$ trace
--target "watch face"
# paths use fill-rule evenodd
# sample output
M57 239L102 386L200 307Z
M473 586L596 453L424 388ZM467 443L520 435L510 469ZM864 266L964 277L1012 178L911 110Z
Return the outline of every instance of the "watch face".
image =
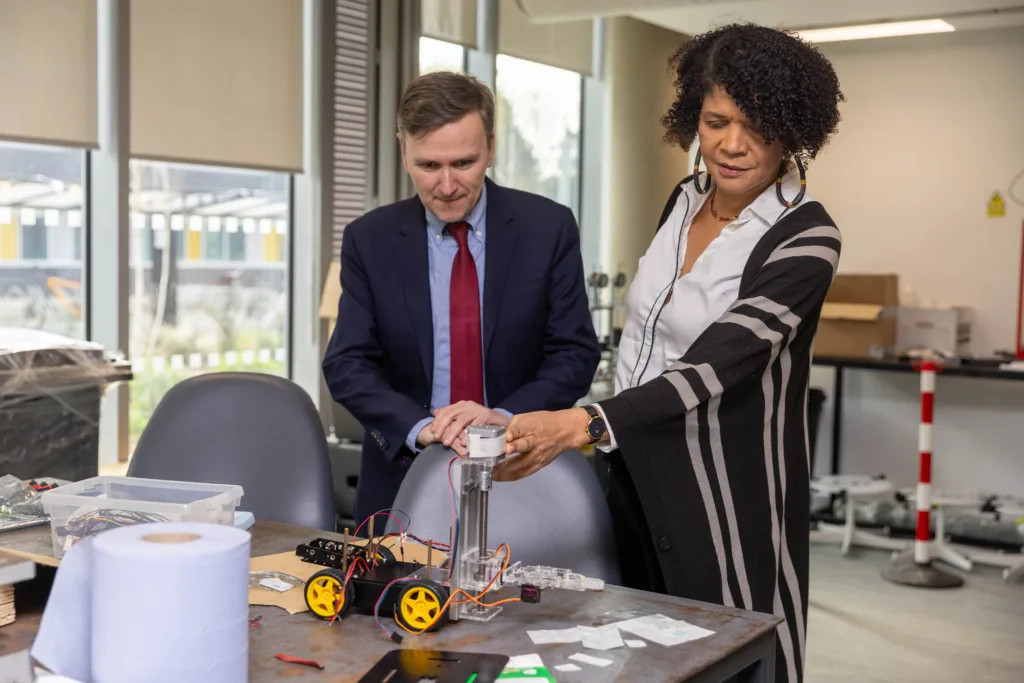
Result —
M590 421L588 428L588 432L593 440L597 441L604 437L606 430L606 426L604 420L601 418L595 418Z

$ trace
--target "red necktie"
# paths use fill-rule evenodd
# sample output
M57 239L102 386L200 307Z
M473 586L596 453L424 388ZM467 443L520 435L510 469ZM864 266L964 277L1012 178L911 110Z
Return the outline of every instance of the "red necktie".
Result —
M469 226L466 222L447 224L447 229L457 242L459 249L453 263L450 287L450 340L451 344L450 377L451 391L450 402L455 403L461 400L468 400L484 405L479 284L475 263L467 242Z

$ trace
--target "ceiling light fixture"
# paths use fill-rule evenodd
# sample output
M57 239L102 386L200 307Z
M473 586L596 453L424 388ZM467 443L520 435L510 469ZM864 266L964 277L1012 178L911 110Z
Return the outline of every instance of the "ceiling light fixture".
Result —
M845 26L830 28L795 31L799 37L810 42L820 43L926 34L949 32L956 30L950 23L940 19L879 23L875 24Z

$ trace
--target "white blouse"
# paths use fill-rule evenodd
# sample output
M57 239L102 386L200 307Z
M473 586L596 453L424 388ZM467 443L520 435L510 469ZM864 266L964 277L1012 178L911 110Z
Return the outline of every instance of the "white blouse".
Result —
M777 198L775 182L770 186L711 242L686 276L678 277L684 259L691 223L710 194L699 195L691 181L685 184L670 215L639 262L638 269L627 295L627 315L621 338L615 380L615 393L640 385L661 375L670 364L681 358L701 333L736 301L744 268L756 244L778 219L791 212ZM795 198L800 189L799 172L794 166L783 179L783 192L787 199ZM616 448L614 434L610 433L611 449ZM814 200L806 193L801 205ZM671 300L664 303L671 291Z

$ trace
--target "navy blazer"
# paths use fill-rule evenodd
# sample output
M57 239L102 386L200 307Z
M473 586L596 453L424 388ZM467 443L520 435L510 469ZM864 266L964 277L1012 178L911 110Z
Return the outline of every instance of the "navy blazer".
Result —
M417 196L371 211L345 227L341 252L341 294L336 326L323 359L324 378L334 400L347 409L366 430L355 507L357 521L391 506L413 455L404 442L414 424L430 415L433 369L433 332L428 264L426 211ZM484 288L482 310L486 394L491 406L515 413L570 408L589 391L601 354L590 314L577 223L569 208L541 196L498 186L488 178L487 193Z

